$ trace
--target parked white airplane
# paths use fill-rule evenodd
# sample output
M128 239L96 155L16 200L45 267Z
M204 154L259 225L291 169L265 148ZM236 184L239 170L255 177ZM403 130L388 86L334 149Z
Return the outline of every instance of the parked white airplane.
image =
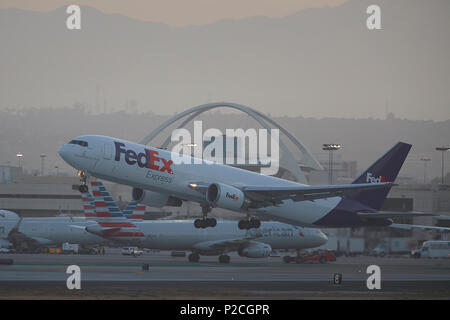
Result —
M244 213L248 217L238 223L240 229L259 228L260 220L252 217L267 217L271 219L299 226L332 227L386 226L392 223L391 217L401 216L424 215L420 213L378 213L412 145L399 142L353 182L347 185L309 186L233 167L184 156L184 164L175 164L172 159L181 156L171 152L105 136L89 135L77 137L61 147L59 153L66 162L78 170L83 182L79 191L87 191L86 178L90 175L111 181L132 186L132 197L141 204L157 207L176 204L181 205L182 201L196 201L202 206L204 218L195 220L195 228L215 227L217 221L213 218L206 218L212 207L218 207Z
M86 231L102 236L107 239L126 244L150 249L173 250L190 250L189 261L194 262L199 261L200 255L219 255L219 263L229 263L230 259L226 253L236 251L242 256L253 258L261 258L269 256L273 249L293 249L298 250L317 247L326 243L328 239L326 235L318 229L299 227L277 222L262 222L260 228L255 230L240 230L233 221L219 221L215 229L205 229L200 231L195 228L192 220L167 220L161 221L133 219L126 219L102 183L98 181L91 182L94 204L94 209L98 218L99 225L86 227Z
M6 210L0 210L0 248L9 248L13 246L13 244L9 241L8 236L11 231L12 230L16 227L20 218L19 217L16 213Z
M40 246L53 245L60 245L66 242L79 244L83 246L104 245L109 241L100 236L86 230L90 228L94 228L98 226L97 219L94 208L93 199L88 193L82 193L81 197L83 204L84 217L51 217L21 218L16 213L5 210L0 210L0 247L8 248L13 247L19 251L36 251ZM124 209L124 214L128 214L133 217L137 217L142 216L142 206L137 206L137 203L133 201Z
M16 217L11 216L7 219L0 219L0 230L4 228L4 240L8 241L17 251L36 251L40 246L51 245L59 245L65 242L76 243L84 246L93 245L100 245L108 242L103 238L96 235L76 226L86 227L97 223L94 221L90 221L82 217L51 217L29 218L21 218L16 215Z

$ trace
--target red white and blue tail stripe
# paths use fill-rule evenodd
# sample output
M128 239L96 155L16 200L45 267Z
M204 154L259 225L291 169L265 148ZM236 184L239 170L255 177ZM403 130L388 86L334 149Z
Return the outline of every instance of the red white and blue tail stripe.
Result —
M146 211L146 207L147 206L138 204L135 200L131 200L128 204L123 211L124 216L127 218L132 219L144 219L145 211Z
M92 181L91 183L97 220L99 227L99 231L104 237L113 238L129 238L142 237L145 235L131 222L125 218L123 214L107 190L104 186L102 182L96 181Z
M84 214L86 219L96 219L96 214L95 209L94 200L90 193L88 192L83 192L82 194L81 192L81 197L82 201Z

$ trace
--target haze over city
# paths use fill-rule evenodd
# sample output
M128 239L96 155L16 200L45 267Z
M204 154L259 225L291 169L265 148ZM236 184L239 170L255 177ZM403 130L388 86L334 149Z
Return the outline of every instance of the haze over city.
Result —
M245 1L241 4L221 1L218 7L206 6L204 1L155 2L133 1L129 5L122 1L81 1L82 9L81 30L67 30L65 1L2 1L0 12L0 41L2 48L0 55L0 109L11 109L73 106L76 102L90 106L93 111L101 107L112 111L130 109L167 115L182 111L190 106L212 101L232 101L249 105L263 112L278 116L332 117L343 118L383 118L391 111L399 118L440 121L450 119L450 81L449 40L450 2L443 0L422 1L418 0L375 1L381 8L381 30L367 30L367 6L374 1L277 1L277 10L271 10L274 2Z
M398 140L412 143L414 147L401 174L421 179L424 167L419 158L426 156L433 158L429 168L429 179L440 175L440 157L434 151L434 146L449 144L450 94L450 39L447 34L450 27L450 2L444 0L346 1L252 1L81 1L81 30L68 30L66 8L72 1L5 1L0 2L0 97L1 163L15 164L17 152L24 152L24 169L39 170L39 153L48 153L48 168L60 167L69 170L60 160L56 152L58 147L74 136L86 133L106 134L137 141L170 116L193 106L213 101L230 101L247 105L271 116L283 123L315 153L321 153L320 145L332 139L344 146L346 160L357 160L361 170ZM366 9L370 3L381 7L381 30L368 30ZM236 114L230 114L228 124L255 125ZM223 126L224 122L209 119L209 126Z

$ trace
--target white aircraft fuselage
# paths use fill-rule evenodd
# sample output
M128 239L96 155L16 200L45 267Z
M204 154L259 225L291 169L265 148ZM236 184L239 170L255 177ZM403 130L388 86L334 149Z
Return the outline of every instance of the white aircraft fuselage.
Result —
M173 163L172 159L181 155L171 152L111 137L95 135L87 135L78 137L60 148L59 153L64 160L73 167L95 177L141 189L156 195L176 197L183 200L192 201L207 205L208 201L205 195L192 187L198 182L205 184L220 184L225 187L226 195L222 200L223 206L217 206L246 214L250 211L242 206L243 194L238 191L247 186L268 186L274 188L301 188L309 186L294 182L241 169L230 166L184 156L184 163L179 164ZM378 211L356 201L344 200L341 196L309 201L295 201L288 199L277 204L251 209L251 215L269 218L278 221L299 226L322 227L350 227L363 226L367 223L357 215L357 211L374 212ZM387 221L377 221L378 225L389 225ZM376 172L370 175L375 176ZM142 202L148 205L153 204Z
M239 229L235 221L219 221L215 228L197 229L195 228L192 220L178 220L166 221L162 220L160 221L134 221L133 223L141 233L141 236L137 236L124 238L111 236L107 239L126 242L129 245L134 245L146 248L165 250L188 250L197 251L204 255L215 255L230 251L241 246L247 246L252 243L257 244L266 244L270 245L271 249L295 249L297 250L318 247L326 243L328 238L320 229L299 227L276 222L262 222L261 227L257 229L243 230Z
M17 236L17 234L24 235L19 239L27 241L34 241L36 245L42 246L49 245L60 245L65 242L76 243L82 245L97 245L104 244L108 241L103 238L86 231L85 227L98 224L95 221L86 219L82 217L51 217L29 218L21 218L16 214L12 212L4 210L0 210L0 240L11 242L11 237ZM2 213L8 213L8 215L2 216ZM13 231L14 235L10 233Z

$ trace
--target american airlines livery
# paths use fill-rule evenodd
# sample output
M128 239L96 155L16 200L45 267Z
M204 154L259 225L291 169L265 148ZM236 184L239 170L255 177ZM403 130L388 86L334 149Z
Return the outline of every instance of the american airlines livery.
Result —
M85 217L49 217L23 218L13 212L5 210L0 210L0 247L13 248L20 252L24 251L31 252L38 251L40 246L47 246L60 245L66 242L79 244L84 247L100 245L104 245L110 240L90 231L100 229L95 204L95 199L87 192L81 194L81 198ZM136 202L131 201L124 210L123 214L132 217L143 217L142 206L138 206ZM113 200L109 196L105 201Z
M170 250L191 250L188 259L192 262L198 262L201 255L214 256L218 255L220 263L230 263L229 252L236 251L241 256L252 258L263 258L269 256L273 249L295 249L298 253L303 249L318 247L326 243L328 238L320 229L294 226L278 222L263 222L258 230L240 230L234 221L219 221L214 229L199 230L195 229L192 220L168 220L160 221L135 219L132 214L126 217L116 204L108 191L100 181L91 181L92 191L93 208L97 218L98 226L89 225L83 228L87 231L117 243L151 249ZM140 207L146 207L141 205L136 205L134 212L138 211ZM301 258L299 253L296 258L299 263ZM88 192L86 198L91 198Z
M240 229L259 228L261 224L259 218L263 217L297 226L324 227L342 227L387 226L393 223L390 217L424 215L420 213L392 213L379 211L411 147L410 144L399 142L358 177L352 184L340 185L310 186L225 165L184 156L183 163L174 163L173 159L179 159L180 155L172 152L111 137L96 135L84 135L76 138L59 148L59 154L66 162L79 171L83 183L80 187L81 192L87 192L86 178L92 176L133 187L131 197L139 203L155 207L181 205L183 201L191 201L199 203L202 208L204 219L196 219L194 223L196 228L215 227L217 220L206 217L213 207L217 207L242 213L246 218L239 221L238 225Z

